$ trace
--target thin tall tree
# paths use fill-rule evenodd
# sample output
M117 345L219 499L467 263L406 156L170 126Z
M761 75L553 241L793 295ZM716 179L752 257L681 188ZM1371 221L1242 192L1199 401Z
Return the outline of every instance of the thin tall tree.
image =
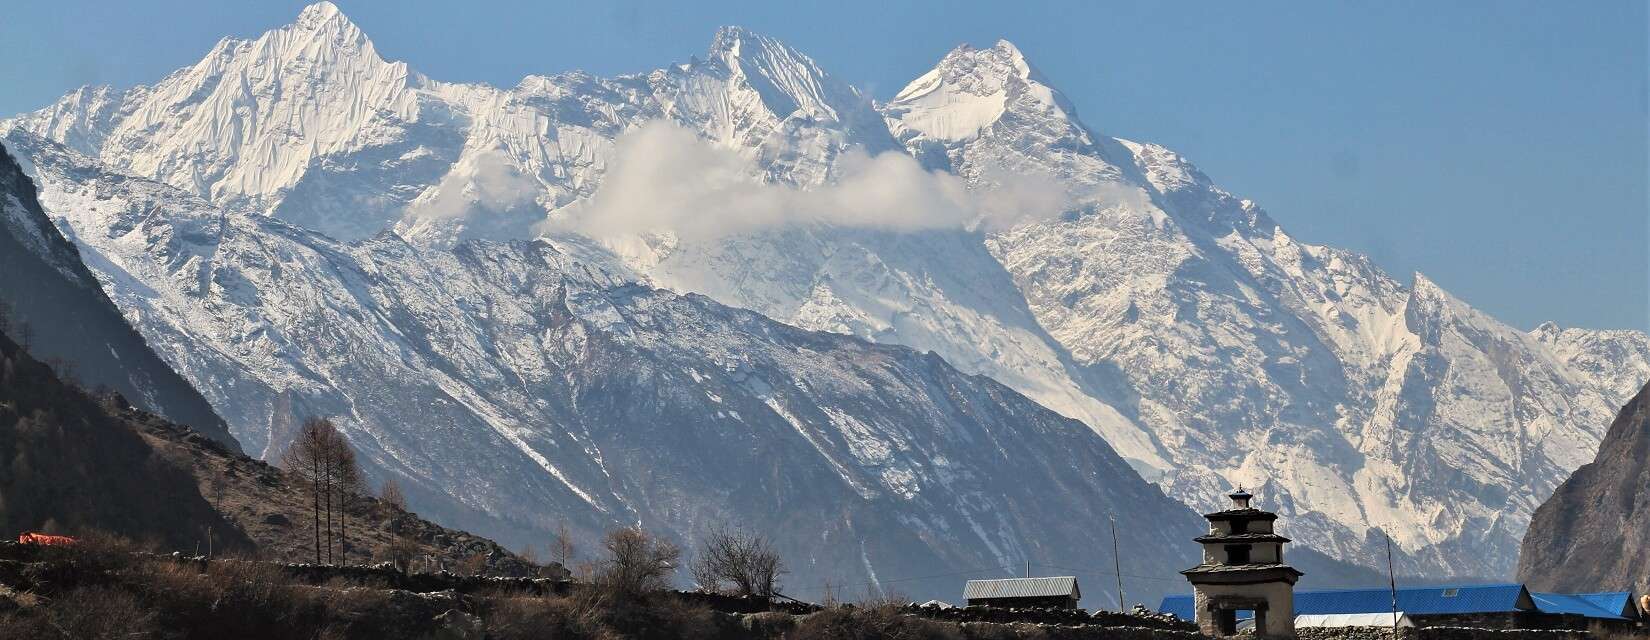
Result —
M329 436L324 444L325 449L321 452L321 475L323 487L322 491L325 503L326 561L328 565L333 564L333 513L332 506L333 482L335 478L333 445Z
M281 466L298 477L309 486L311 494L315 560L316 564L323 564L322 539L322 518L323 514L322 493L325 483L327 449L331 446L329 433L334 431L329 421L324 418L311 417L304 421L294 439L280 458Z
M559 564L565 569L571 569L570 564L576 553L575 544L565 522L558 522L557 530L553 533L549 547L551 560Z
M347 494L358 483L360 475L353 450L333 423L328 418L312 417L304 421L296 437L281 458L282 467L298 475L311 489L315 539L315 556L317 564L334 562L334 494L338 493L340 511L346 506ZM338 541L344 541L344 519L342 513L338 518Z
M384 503L402 511L406 511L408 507L404 492L400 488L398 483L392 478L386 478L381 485L379 499Z
M338 434L333 441L331 456L334 479L333 485L337 492L339 505L339 557L344 564L348 565L347 519L348 510L361 485L362 478L353 449L342 435Z

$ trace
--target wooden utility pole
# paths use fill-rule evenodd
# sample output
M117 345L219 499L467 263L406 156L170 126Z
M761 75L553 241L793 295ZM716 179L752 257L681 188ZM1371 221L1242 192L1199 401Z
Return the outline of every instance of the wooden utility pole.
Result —
M1120 567L1120 561L1119 548L1116 528L1115 523L1115 516L1109 516L1114 549L1114 570L1116 577L1118 592L1119 612L1126 612L1126 601Z
M1383 530L1383 536L1385 537L1388 569L1389 577L1389 589L1391 598L1392 618L1392 636L1393 640L1397 640L1399 632L1399 624L1398 607L1396 595L1395 574L1394 575L1390 535Z

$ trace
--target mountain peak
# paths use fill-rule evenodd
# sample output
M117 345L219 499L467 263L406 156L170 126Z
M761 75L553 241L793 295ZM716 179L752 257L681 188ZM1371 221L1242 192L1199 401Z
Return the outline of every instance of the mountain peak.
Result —
M825 74L810 57L776 39L736 25L729 25L718 28L707 53L708 60L720 61L731 69L755 65L764 73L800 73L822 79Z
M999 39L990 50L992 54L1010 65L1014 70L1019 78L1029 80L1036 74L1019 48L1011 42L1005 39Z
M816 117L834 120L842 118L842 111L858 102L858 95L851 88L836 82L810 57L774 38L731 24L717 29L707 54L707 61L725 68L733 77L746 84L760 96L762 103L780 118L799 110Z
M726 54L738 56L743 41L753 37L760 38L760 36L740 26L734 25L726 25L718 28L715 33L709 51L709 55L714 58Z
M990 47L982 49L966 43L959 45L944 56L935 69L953 74L961 72L979 76L992 76L1000 83L1011 77L1041 84L1046 84L1041 76L1029 62L1024 54L1017 46L1007 39L1000 39Z
M336 19L348 20L337 6L331 2L323 1L306 6L300 13L295 24L301 26L316 25Z
M309 35L313 38L326 38L340 44L362 46L371 44L363 33L334 3L324 1L306 6L288 28L293 33Z
M916 134L931 139L955 141L971 139L997 120L1012 106L1059 112L1061 118L1071 118L1074 111L1064 97L1054 90L1030 64L1017 46L1007 40L998 40L991 48L979 49L965 43L947 53L935 67L903 88L889 104L888 114L895 117L904 135Z

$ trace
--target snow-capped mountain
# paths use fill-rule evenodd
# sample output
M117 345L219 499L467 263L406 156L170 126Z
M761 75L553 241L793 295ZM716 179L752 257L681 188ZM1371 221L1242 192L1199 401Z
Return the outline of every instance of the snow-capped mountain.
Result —
M1650 341L1640 332L1516 331L1470 308L1419 275L1406 285L1358 255L1292 239L1255 204L1227 194L1172 150L1096 134L1011 44L958 49L881 106L779 42L735 27L718 31L705 58L642 74L603 79L578 72L528 78L510 89L436 82L377 56L367 38L329 3L306 9L296 22L249 41L223 40L204 61L146 88L83 88L48 108L0 124L41 168L48 210L87 249L109 258L97 274L144 334L227 415L250 448L267 451L291 414L329 410L401 439L391 470L417 478L418 427L359 409L385 393L379 379L445 379L456 374L447 359L414 358L390 375L311 378L335 366L308 333L346 330L279 326L283 306L359 296L360 286L319 287L295 299L285 294L293 271L353 272L305 255L345 256L373 281L475 306L466 259L524 260L520 245L470 242L527 238L597 200L627 134L664 120L743 160L762 183L809 194L851 177L856 155L903 154L985 192L1006 191L1020 175L1062 185L1061 211L1008 224L906 229L810 222L706 235L663 229L593 242L559 232L532 250L553 252L561 268L707 296L794 325L931 351L966 374L986 375L1100 434L1136 469L1194 507L1236 482L1264 485L1297 541L1349 558L1364 558L1372 526L1390 530L1412 572L1509 575L1529 511L1597 446L1605 419L1650 370ZM529 376L501 364L462 397L471 422L504 434L541 419ZM123 176L127 201L170 212L146 234L93 194ZM408 337L363 328L322 342L345 353ZM230 228L256 251L173 240L189 219L190 237ZM490 342L480 325L447 330L443 348ZM480 490L456 501L492 514ZM586 464L544 454L551 467ZM483 310L517 293L495 293ZM673 382L697 390L697 376Z
M912 151L986 184L1002 170L1049 172L1074 187L1080 201L1069 216L992 234L986 243L1012 275L1040 323L1069 355L1091 389L1154 436L1146 453L1113 438L1120 452L1133 459L1172 461L1149 470L1173 494L1189 500L1236 481L1263 486L1284 498L1291 534L1343 558L1369 558L1373 529L1384 528L1408 555L1411 571L1492 577L1509 575L1517 542L1535 506L1597 447L1605 419L1647 373L1646 337L1642 332L1517 331L1467 306L1418 273L1406 286L1357 254L1297 241L1253 203L1227 194L1177 154L1162 147L1095 135L1010 43L1001 42L988 49L958 48L886 106L891 129Z
M390 232L349 245L268 217L230 214L166 184L102 171L94 161L53 143L14 132L9 142L34 159L45 201L107 266L99 275L123 307L242 432L249 449L270 457L305 415L335 415L376 476L401 478L417 506L448 522L501 536L516 545L543 544L548 531L563 521L589 541L615 524L639 523L689 542L715 525L738 524L774 535L792 568L791 592L813 596L827 579L849 594L897 577L899 591L933 597L953 592L958 568L1008 576L1024 561L1078 568L1110 566L1095 524L1112 515L1132 523L1125 566L1136 575L1165 577L1194 559L1191 545L1161 545L1161 539L1188 539L1200 531L1195 514L1142 479L1097 435L987 378L962 374L936 355L796 328L698 296L656 290L574 259L543 241L464 241L450 248L418 248ZM1135 587L1137 595L1160 593L1174 584L1156 581Z

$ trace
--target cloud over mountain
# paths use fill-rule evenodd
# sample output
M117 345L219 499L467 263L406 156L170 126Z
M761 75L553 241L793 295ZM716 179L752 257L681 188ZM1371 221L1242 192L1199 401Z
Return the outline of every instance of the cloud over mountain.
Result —
M607 174L595 194L560 211L558 218L543 227L547 231L571 230L598 238L668 231L693 241L783 227L816 225L901 231L995 228L1054 217L1066 210L1072 200L1060 184L1048 176L1003 173L995 189L976 191L957 175L925 169L908 154L887 151L873 156L858 148L842 154L829 181L814 187L758 180L754 162L734 149L717 146L685 127L656 119L618 137Z

